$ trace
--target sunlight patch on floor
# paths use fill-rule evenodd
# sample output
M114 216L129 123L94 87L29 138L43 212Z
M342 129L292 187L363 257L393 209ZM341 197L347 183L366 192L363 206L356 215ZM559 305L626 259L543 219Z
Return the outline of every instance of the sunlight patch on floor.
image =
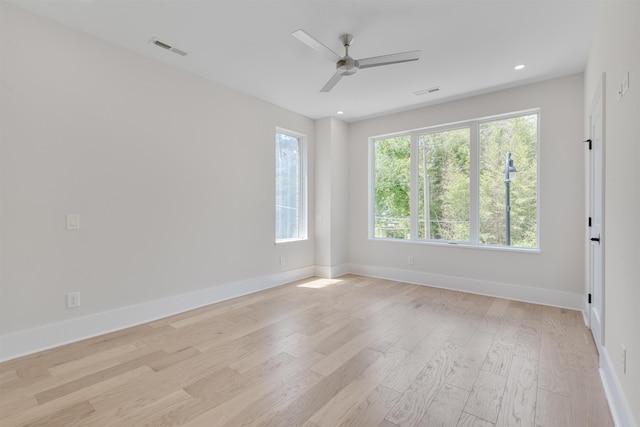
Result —
M317 279L312 281L306 282L296 286L300 287L307 288L319 289L339 284L345 280L339 279Z

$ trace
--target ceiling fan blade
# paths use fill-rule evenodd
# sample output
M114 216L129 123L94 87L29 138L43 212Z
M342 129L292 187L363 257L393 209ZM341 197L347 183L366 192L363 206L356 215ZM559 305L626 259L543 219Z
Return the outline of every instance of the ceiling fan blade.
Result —
M298 29L291 34L302 42L331 59L333 61L338 61L342 57L337 53L323 44L315 38L301 29Z
M359 67L360 69L392 64L413 61L418 60L420 56L421 51L417 50L418 51L412 51L401 53L386 55L375 57L366 58L358 60Z
M320 91L321 92L329 92L338 82L342 77L342 75L338 73L335 73L328 82L324 85Z

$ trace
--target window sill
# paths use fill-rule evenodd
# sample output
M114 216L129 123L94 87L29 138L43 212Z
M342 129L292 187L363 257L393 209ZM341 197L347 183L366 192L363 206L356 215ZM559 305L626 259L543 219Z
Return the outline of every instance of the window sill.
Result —
M496 251L509 252L515 252L537 254L541 253L540 248L530 248L501 246L479 245L472 244L465 242L454 242L444 241L440 242L436 241L400 239L374 238L368 238L369 241L391 243L399 243L441 247L451 247L469 249L475 249Z
M277 245L292 243L299 242L305 242L309 240L307 237L303 237L305 238L296 238L288 239L276 240L274 244Z

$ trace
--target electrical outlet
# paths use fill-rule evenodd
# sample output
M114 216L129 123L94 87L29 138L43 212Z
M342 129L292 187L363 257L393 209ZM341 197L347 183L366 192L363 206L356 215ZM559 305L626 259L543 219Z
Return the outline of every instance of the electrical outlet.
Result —
M408 256L408 262L407 260L408 265L413 265L414 263L414 257L412 256Z
M282 256L280 258L280 264L281 266L285 266L285 258L286 257Z
M80 216L77 214L67 214L66 219L66 228L69 230L79 230L80 228Z
M627 359L626 354L626 349L624 345L621 346L622 352L622 358L621 360L622 364L623 374L626 374L626 363Z
M80 305L80 292L75 291L77 292L71 292L67 293L67 308L72 308L79 307Z

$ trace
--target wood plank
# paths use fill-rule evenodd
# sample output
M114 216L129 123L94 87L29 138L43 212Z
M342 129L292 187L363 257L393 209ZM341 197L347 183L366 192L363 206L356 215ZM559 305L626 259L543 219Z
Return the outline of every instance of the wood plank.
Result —
M496 298L492 303L486 313L487 316L499 317L503 317L506 312L509 305L511 301L506 299Z
M448 343L440 349L410 386L386 418L389 421L399 426L412 426L418 423L424 416L429 406L433 400L451 372L457 359L462 351L461 347Z
M502 401L506 384L506 380L504 377L484 371L481 371L464 408L464 412L493 423L496 422Z
M357 405L352 407L340 418L338 427L355 426L377 426L383 421L385 417L401 396L401 394L389 388L379 385L373 392Z
M292 355L298 357L308 352L321 342L330 337L338 331L350 324L354 320L347 316L331 323L322 323L327 326L320 329L311 335L308 336L300 346L288 349L287 352Z
M264 365L241 376L236 383L227 388L223 383L216 387L209 387L206 394L200 393L201 401L207 403L201 407L202 411L191 410L183 415L187 416L179 422L186 426L223 425L234 419L254 405L265 396L274 391L291 380L304 369L304 364L288 355L281 353ZM193 396L192 387L185 388Z
M477 325L475 320L466 318L466 316L462 317L457 315L453 317L453 321L456 325L455 329L449 338L448 341L452 343L463 347L467 346L469 342L477 333Z
M366 399L376 388L389 371L393 369L402 362L409 352L401 349L392 348L372 364L359 376L341 390L318 411L309 420L321 427L325 426L332 427L343 424L344 422L343 416L366 400Z
M125 384L105 391L91 400L94 407L99 411L106 411L114 407L119 407L131 400L148 400L159 399L158 394L170 394L174 391L184 389L214 375L221 378L224 373L229 372L237 376L237 372L230 369L227 365L245 352L239 349L232 349L222 348L217 351L198 355L190 359L173 365L152 375L141 378L133 384Z
M43 427L64 426L68 426L81 421L85 421L95 410L88 401L83 401L69 406L30 422L24 425L24 427Z
M536 360L539 360L541 344L541 332L537 326L539 322L534 322L528 319L524 319L516 332L516 341L513 355Z
M424 416L417 425L420 427L441 427L450 426L455 427L458 423L464 407L469 397L470 392L461 388L455 387L445 383L440 389L438 393L435 397Z
M126 371L118 375L106 378L100 382L88 385L63 395L58 398L36 406L29 410L24 412L12 411L8 414L4 414L2 419L3 427L14 426L21 426L37 420L46 418L76 404L89 400L105 391L123 384L131 384L142 378L146 375L152 375L155 373L146 366L142 366L133 370Z
M34 395L39 404L42 404L54 400L83 388L99 383L110 378L144 366L148 363L166 356L163 351L157 351L141 357L130 362L120 364L83 377L40 392Z
M463 412L457 425L457 427L493 427L495 424L481 419L470 414Z
M569 398L561 394L555 393L542 389L538 389L537 398L536 421L536 427L543 427L572 426L577 424L573 423L571 406L571 402Z
M48 370L52 376L61 377L68 381L80 378L88 374L101 370L112 367L121 363L117 357L122 355L140 349L135 344L130 343L97 353L75 359L68 362L59 364L51 367Z
M380 385L391 388L401 393L405 392L420 374L429 362L446 343L448 338L456 326L450 322L440 322L422 341L405 359L402 364L388 374Z
M0 372L0 388L2 387L4 383L6 383L10 381L13 381L18 379L17 371L13 369L9 369L2 372Z
M158 393L153 393L153 398L149 398L149 393L144 399L139 396L133 398L126 401L122 404L94 414L83 421L83 425L108 426L118 427L129 426L136 426L145 425L159 414L170 410L189 401L194 401L193 397L181 389L172 392Z
M343 364L369 345L373 341L376 339L378 331L376 330L368 330L357 335L332 353L315 364L310 369L326 377L342 366Z
M0 395L1 398L0 403L0 420L3 420L7 416L14 413L28 413L38 406L38 403L33 395L17 395L2 392Z
M514 356L507 382L496 426L535 426L535 415L537 391L538 366L537 361L516 356Z
M277 323L296 314L317 306L318 302L310 302L300 306L296 309L281 313L269 313L262 322L255 321L241 326L231 331L220 336L207 341L203 341L193 346L195 346L200 352L205 352L212 348L224 345L228 345L229 343L242 338L246 338L250 334ZM248 342L252 341L249 337Z
M567 363L564 352L559 351L563 344L560 341L567 339L562 336L550 333L544 333L541 338L541 349L539 367L539 372L538 387L549 391L567 396L570 394L570 387L568 379L568 372Z
M600 376L595 368L587 371L574 369L569 371L569 380L570 392L569 397L571 402L572 418L575 424L588 427L613 427L614 425L610 410L606 399L598 398L604 394L604 389L600 380Z
M594 370L599 368L599 360L593 337L585 325L573 326L575 325L567 325L567 334L563 342L562 352L564 353L567 364L572 369L580 368L588 370Z
M254 425L260 425L288 407L297 397L305 393L325 378L320 375L306 369L296 373L285 381L278 387L237 414L222 425L230 427Z
M329 336L325 337L324 339L313 346L313 350L324 355L329 355L358 335L364 332L353 320L352 322L347 323L342 327Z
M480 373L481 368L486 358L494 338L493 334L478 332L473 337L463 351L451 374L447 380L448 384L471 391Z
M283 411L281 411L263 425L271 427L288 426L294 426L304 424L310 417L324 406L336 394L350 383L356 378L382 355L379 352L366 348L348 361L326 378L306 392L301 395Z
M519 326L516 324L502 321L497 331L496 336L488 353L482 368L485 371L490 372L505 377L508 375L512 358L515 351L517 338L516 336Z
M242 374L263 363L269 359L272 354L289 353L294 349L299 348L306 348L304 341L308 339L306 335L298 333L294 333L282 339L271 341L270 345L259 348L250 354L230 364L229 367Z

